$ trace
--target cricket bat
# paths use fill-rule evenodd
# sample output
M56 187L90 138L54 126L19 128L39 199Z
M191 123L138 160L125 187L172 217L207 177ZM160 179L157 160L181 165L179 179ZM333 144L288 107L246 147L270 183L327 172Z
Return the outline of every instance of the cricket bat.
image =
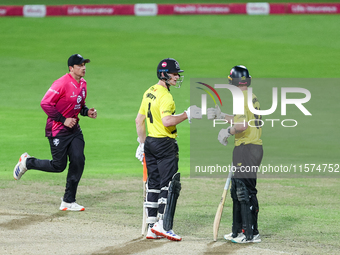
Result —
M216 241L217 241L218 232L222 214L226 198L227 192L229 188L231 180L232 175L232 171L230 171L224 188L220 202L218 206L214 221L213 226L213 240Z
M145 158L145 154L143 160L143 215L142 230L142 234L144 237L147 226L146 222L147 216L147 209L144 204L146 200L146 190L147 174L147 170Z

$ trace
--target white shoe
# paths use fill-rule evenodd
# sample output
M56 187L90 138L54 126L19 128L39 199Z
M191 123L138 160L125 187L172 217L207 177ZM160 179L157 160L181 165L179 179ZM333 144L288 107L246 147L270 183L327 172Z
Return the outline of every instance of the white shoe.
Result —
M27 158L31 158L30 157L27 152L25 152L20 156L19 160L14 169L13 174L15 180L19 180L22 176L27 170L26 166L26 162Z
M241 232L238 236L238 237L232 239L231 241L234 243L257 243L261 242L260 235L258 234L253 236L253 239L249 240L246 240L246 236L242 233Z
M235 238L233 236L232 237L233 233L229 233L231 234L224 235L224 239L228 241L230 241ZM238 236L236 238L240 236L241 233L238 233Z
M157 222L156 222L152 228L151 227L151 231L155 234L159 236L160 235L165 237L170 240L175 241L181 241L182 239L179 235L175 234L173 230L165 231L163 228L163 221L161 220Z
M146 239L157 239L166 238L162 235L157 235L151 231L151 227L148 227L148 231L146 237Z
M64 202L62 198L62 201L59 209L62 211L84 211L85 209L84 207L80 205L75 202L71 203Z

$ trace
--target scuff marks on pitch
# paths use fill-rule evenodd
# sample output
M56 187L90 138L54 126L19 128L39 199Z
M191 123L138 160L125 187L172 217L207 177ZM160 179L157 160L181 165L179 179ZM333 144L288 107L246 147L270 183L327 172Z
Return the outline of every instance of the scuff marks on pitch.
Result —
M36 224L46 221L53 221L53 219L61 217L64 217L67 213L64 212L62 213L59 212L51 215L46 215L28 214L20 213L22 214L5 213L1 212L0 214L1 218L0 223L0 228L4 228L8 230L15 230L20 229Z
M116 246L109 246L99 251L92 253L92 255L109 254L134 254L139 253L153 249L158 248L164 245L169 242L167 239L161 240L148 240L144 238L146 237L141 237L132 240L128 242L123 246L122 245Z

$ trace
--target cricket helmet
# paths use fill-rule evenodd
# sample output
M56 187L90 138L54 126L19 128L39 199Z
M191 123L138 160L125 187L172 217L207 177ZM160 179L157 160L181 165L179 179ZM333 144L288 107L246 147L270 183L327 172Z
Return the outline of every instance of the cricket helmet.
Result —
M181 70L179 64L175 59L171 58L167 58L160 61L157 67L157 76L159 80L164 80L169 87L168 81L170 78L169 73L173 74L174 73L181 73L185 71ZM183 76L180 76L180 79L177 80L177 87L179 88L181 84L183 81ZM163 77L162 75L163 73Z
M228 77L229 81L229 85L230 84L237 86L242 85L246 85L249 87L251 84L251 77L248 70L245 66L241 65L236 65L238 66L235 66L231 69L230 74Z

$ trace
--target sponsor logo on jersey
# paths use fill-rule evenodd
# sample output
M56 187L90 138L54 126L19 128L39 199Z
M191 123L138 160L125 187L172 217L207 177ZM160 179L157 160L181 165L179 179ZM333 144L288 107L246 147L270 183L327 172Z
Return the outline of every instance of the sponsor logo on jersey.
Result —
M56 94L59 94L59 92L50 88L49 91L50 91Z
M149 99L155 100L156 98L156 96L151 93L147 93L146 96L146 98L151 98Z

